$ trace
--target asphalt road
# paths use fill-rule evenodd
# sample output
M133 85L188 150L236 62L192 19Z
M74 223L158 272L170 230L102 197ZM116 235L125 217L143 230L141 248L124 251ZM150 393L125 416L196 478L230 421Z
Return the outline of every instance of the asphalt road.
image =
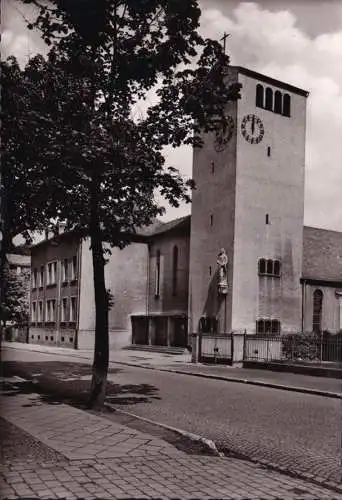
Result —
M261 387L155 371L121 365L118 373L110 375L109 379L123 387L110 401L115 406L131 413L201 435L214 441L218 448L226 452L233 452L252 458L265 461L293 472L308 472L317 477L329 478L335 481L341 482L341 438L342 404L340 400ZM70 362L70 358L38 353L9 350L4 353L4 359L41 362L54 360Z

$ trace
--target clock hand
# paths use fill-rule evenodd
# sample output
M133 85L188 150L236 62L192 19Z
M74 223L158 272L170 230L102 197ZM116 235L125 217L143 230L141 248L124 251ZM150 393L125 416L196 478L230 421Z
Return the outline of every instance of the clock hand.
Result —
M254 135L255 123L255 116L253 116L252 119L252 135Z

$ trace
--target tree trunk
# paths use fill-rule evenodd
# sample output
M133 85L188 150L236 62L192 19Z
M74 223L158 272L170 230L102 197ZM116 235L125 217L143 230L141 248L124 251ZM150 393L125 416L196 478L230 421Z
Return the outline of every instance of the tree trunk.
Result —
M105 275L104 268L105 264L103 252L103 248L98 211L98 203L96 189L97 184L94 179L93 183L94 189L92 193L91 222L91 230L90 232L93 266L95 301L95 344L92 371L91 391L89 401L89 407L99 406L103 406L105 394L109 360L108 316L108 306L107 293L105 283Z

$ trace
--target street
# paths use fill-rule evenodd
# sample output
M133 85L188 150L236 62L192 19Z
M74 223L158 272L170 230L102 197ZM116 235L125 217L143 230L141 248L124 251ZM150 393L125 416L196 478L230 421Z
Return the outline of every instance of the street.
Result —
M329 478L339 482L341 477L340 463L341 451L341 400L287 391L187 376L177 374L116 365L119 369L117 373L109 374L108 380L125 388L109 396L107 400L116 407L133 414L188 431L213 440L219 449L227 454L231 452L259 460L263 460L293 472L308 472L317 477ZM5 361L14 361L29 362L36 365L35 373L39 373L39 367L45 362L50 362L57 359L61 364L71 358L39 353L13 350L7 349L2 356ZM79 360L71 359L75 364Z

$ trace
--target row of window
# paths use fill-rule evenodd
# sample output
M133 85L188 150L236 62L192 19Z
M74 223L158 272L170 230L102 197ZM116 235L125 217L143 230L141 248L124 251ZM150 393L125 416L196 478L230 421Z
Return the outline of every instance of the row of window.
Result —
M57 323L57 310L56 306L57 302L56 299L47 299L45 302L45 309L43 301L32 301L31 306L31 322L34 323ZM62 298L61 303L61 309L60 322L76 322L77 318L77 297L71 297L69 298Z
M172 295L175 296L177 295L178 287L178 266L179 252L178 247L179 246L175 245L172 250ZM155 298L160 298L160 279L161 267L160 262L161 258L161 254L160 250L157 250L156 255L155 279Z
M272 88L268 87L264 89L263 85L259 84L256 87L256 106L273 112L284 116L291 117L291 98L289 94L282 94L282 92L278 90L273 92Z
M278 259L272 260L274 259L265 259L263 258L258 261L258 271L259 275L263 276L280 277L280 262Z
M54 261L40 267L39 272L38 269L34 269L32 275L32 289L39 287L39 288L52 285L56 285L57 281L57 261ZM75 256L70 259L65 259L59 263L61 263L61 279L62 283L75 280L77 279L77 257Z
M277 319L258 319L256 322L256 333L261 335L266 334L280 334L281 328L281 324L279 320Z

